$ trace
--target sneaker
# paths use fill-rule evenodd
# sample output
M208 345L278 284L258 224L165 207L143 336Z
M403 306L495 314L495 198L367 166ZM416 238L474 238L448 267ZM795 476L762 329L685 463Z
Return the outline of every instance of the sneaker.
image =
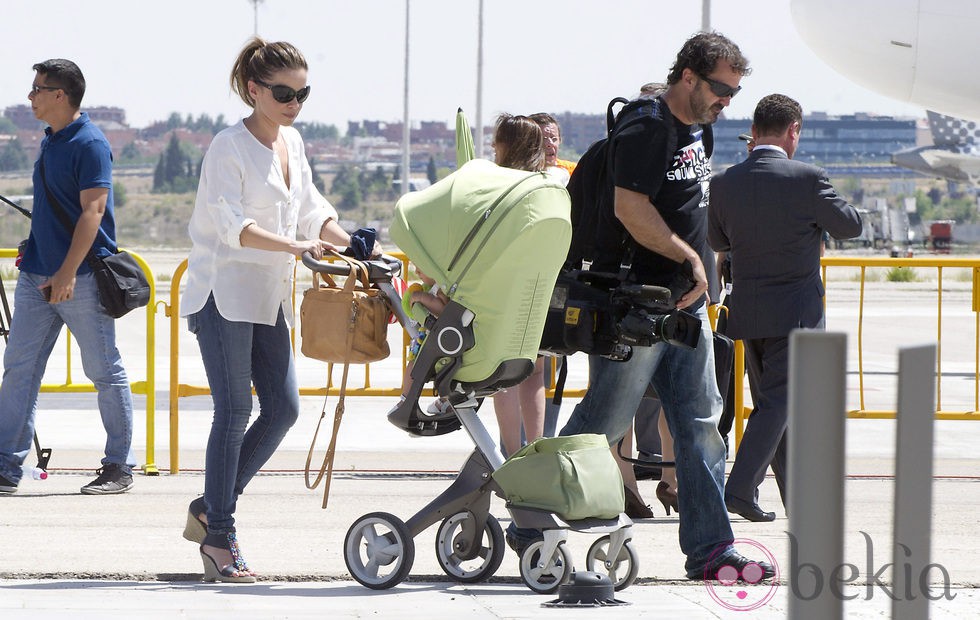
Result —
M12 482L6 478L0 475L0 494L11 494L17 492L17 484Z
M93 481L81 488L81 493L95 495L117 494L127 492L133 485L133 476L129 473L125 473L118 464L109 463L96 471L97 478Z

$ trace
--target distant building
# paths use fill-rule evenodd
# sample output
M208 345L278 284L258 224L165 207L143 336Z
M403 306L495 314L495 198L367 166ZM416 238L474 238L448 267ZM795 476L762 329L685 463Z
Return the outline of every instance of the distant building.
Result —
M360 121L348 121L347 137L382 138L388 142L400 145L403 139L403 123L399 122L390 123L372 120L364 120ZM410 141L414 144L418 143L433 144L455 144L455 128L449 128L445 122L431 121L421 121L419 128L410 128Z
M87 112L94 123L102 129L114 150L120 149L135 138L139 131L129 128L126 123L124 110L117 107L88 107L82 106L82 111ZM7 107L3 112L3 116L9 119L17 128L17 138L31 159L36 159L39 150L45 124L36 119L30 105L21 104Z
M824 113L815 113L804 118L800 147L795 158L820 164L889 164L891 153L921 143L921 123L916 119L903 119L859 113L853 115L831 116ZM606 136L606 119L604 114L582 114L566 112L554 115L561 126L563 151L583 154L593 142ZM744 160L746 155L745 142L737 139L738 134L750 132L752 119L733 119L721 118L713 126L714 142L713 165L723 167Z
M83 111L87 112L92 121L103 130L128 129L128 125L125 118L125 110L115 107L97 107L91 108L87 107L83 107Z
M917 145L917 119L900 119L889 116L877 116L861 113L850 115L832 116L818 112L804 117L799 147L795 155L795 159L820 165L839 164L862 164L867 165L890 164L891 153ZM752 119L726 119L722 118L713 125L714 141L713 163L716 167L729 165L744 160L746 156L746 143L738 139L738 134L751 132Z
M3 116L9 119L19 130L39 130L43 128L43 123L35 118L33 111L29 105L21 104L5 108Z
M347 137L351 139L352 150L345 159L355 162L384 161L400 164L401 160L404 124L400 122L387 123L382 121L364 120L359 122L348 121ZM410 128L411 158L410 166L413 171L421 171L426 169L431 156L438 167L455 167L455 127L449 128L445 122L431 121L422 121L418 128ZM333 164L342 162L328 156L327 162Z
M117 107L87 107L83 106L82 111L87 112L92 121L104 130L109 129L121 129L128 128L125 118L125 111ZM5 109L3 115L14 123L19 129L26 130L43 129L44 123L36 119L30 105L25 104L13 105Z
M553 114L558 121L560 126L563 150L570 151L583 155L592 143L604 137L606 133L606 119L604 115L565 112L561 114Z
M801 144L795 158L829 167L841 174L855 175L880 174L899 170L890 164L891 153L923 144L929 133L918 119L898 118L861 113L838 116L817 112L804 117ZM307 153L317 159L317 165L329 168L348 162L364 165L371 161L401 165L403 123L373 120L348 121L346 136L350 143L341 145L321 140L308 140ZM145 155L154 155L164 148L173 130L167 121L160 121L142 129L128 128L123 109L115 107L83 108L106 134L115 153L132 143ZM412 170L418 172L426 168L431 157L439 168L455 169L455 128L444 122L422 121L410 130ZM562 158L578 159L594 141L604 137L606 132L606 115L567 112L553 114L560 123L562 134ZM713 165L717 171L746 158L745 142L737 139L738 134L750 131L751 119L720 118L713 126L714 138ZM17 138L31 157L36 158L44 125L36 120L28 104L7 107L2 114L17 126ZM207 132L190 132L182 128L176 130L179 139L205 150L213 136ZM474 132L474 139L483 141L485 157L493 157L489 148L493 131L492 125Z

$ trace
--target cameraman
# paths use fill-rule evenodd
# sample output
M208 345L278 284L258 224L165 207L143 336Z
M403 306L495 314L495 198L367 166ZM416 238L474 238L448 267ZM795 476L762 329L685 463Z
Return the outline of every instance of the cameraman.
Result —
M749 73L748 62L734 43L718 33L699 33L690 38L679 52L667 79L668 87L638 122L631 123L610 139L614 183L615 217L638 245L629 276L631 282L672 287L677 309L686 309L701 319L700 344L693 350L661 342L648 347L634 347L632 357L624 362L590 356L590 385L583 399L560 434L603 433L612 444L625 434L647 387L651 383L660 397L675 444L681 551L687 556L685 569L688 579L716 579L719 568L732 565L739 573L751 562L731 547L734 539L723 498L725 448L716 426L723 407L715 376L711 337L704 300L708 284L701 258L705 243L707 195L703 192L711 173L705 144L713 123L738 91L741 78ZM592 270L617 272L621 256L618 248L600 244ZM517 550L527 543L526 530L509 530L508 541ZM765 579L773 577L773 567L758 561ZM676 144L671 154L667 151L674 136ZM612 236L599 233L600 241Z

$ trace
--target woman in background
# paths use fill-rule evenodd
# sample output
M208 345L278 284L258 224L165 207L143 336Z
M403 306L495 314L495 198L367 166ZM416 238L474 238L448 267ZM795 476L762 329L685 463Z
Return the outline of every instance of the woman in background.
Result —
M545 412L542 357L538 356L533 373L518 385L499 391L493 396L495 413L498 421L503 451L508 456L514 454L522 446L522 427L527 442L543 436ZM539 124L530 117L503 113L497 118L493 140L496 164L505 167L530 171L545 171L546 163L543 133Z

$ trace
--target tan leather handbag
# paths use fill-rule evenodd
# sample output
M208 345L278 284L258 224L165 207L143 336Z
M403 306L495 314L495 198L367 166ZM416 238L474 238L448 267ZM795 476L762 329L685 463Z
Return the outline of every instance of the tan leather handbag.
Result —
M313 287L305 291L300 310L301 350L306 357L333 363L368 363L385 359L390 353L387 337L390 312L388 304L378 289L370 287L367 276L367 267L359 261L334 254L351 264L351 274L347 277L343 287L339 287L329 275L314 272Z
M305 465L305 482L308 489L315 489L322 480L324 484L322 508L327 507L338 433L345 408L345 396L350 363L368 363L385 359L390 353L387 337L390 309L384 297L378 289L371 288L367 277L368 269L364 264L348 257L333 253L334 257L348 262L352 269L343 286L339 288L329 275L323 274L324 283L320 282L319 273L314 272L313 287L305 291L301 307L301 351L308 357L332 363L343 363L343 371L330 440L321 465L314 479L310 480L312 460L321 424L326 416L326 399L313 437ZM328 366L328 384L331 370Z

